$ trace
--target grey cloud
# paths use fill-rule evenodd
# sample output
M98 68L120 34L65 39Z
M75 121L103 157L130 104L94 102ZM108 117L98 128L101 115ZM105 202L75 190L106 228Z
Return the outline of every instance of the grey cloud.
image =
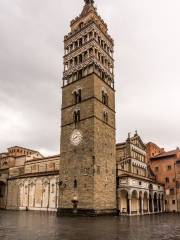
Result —
M0 152L12 145L20 145L36 149L50 154L59 152L59 141L61 82L63 67L62 63L63 51L63 37L69 30L69 21L79 14L83 5L83 0L30 0L0 0L0 7L0 136ZM108 24L109 31L115 40L116 84L117 137L117 141L123 141L129 131L138 130L145 141L156 141L159 145L174 149L180 142L180 130L179 126L180 118L179 108L180 98L179 90L180 86L179 80L180 76L180 33L179 24L180 20L179 11L180 5L179 0L170 1L166 0L120 0L116 1L96 0L98 11Z

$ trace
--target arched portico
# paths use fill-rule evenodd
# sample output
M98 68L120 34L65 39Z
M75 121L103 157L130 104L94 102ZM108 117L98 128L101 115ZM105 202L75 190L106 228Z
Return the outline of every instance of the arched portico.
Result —
M156 184L151 183L147 183L145 186L145 184L138 188L139 187L131 187L131 188L122 186L124 187L118 189L118 207L120 214L139 215L157 213L163 212L165 210L164 209L163 188L158 187Z

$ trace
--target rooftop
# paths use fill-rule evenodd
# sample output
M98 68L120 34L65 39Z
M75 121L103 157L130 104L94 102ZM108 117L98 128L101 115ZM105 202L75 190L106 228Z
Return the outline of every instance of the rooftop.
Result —
M14 146L7 149L10 150L16 148L22 149L25 150L30 151L35 153L38 152L38 151L26 148L19 146Z
M166 157L175 156L179 151L180 153L180 149L178 147L177 149L166 152L161 153L151 158L151 160L153 160Z

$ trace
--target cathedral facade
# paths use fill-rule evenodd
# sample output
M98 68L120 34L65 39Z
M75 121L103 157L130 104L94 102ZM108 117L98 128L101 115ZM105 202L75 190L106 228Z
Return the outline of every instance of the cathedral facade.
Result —
M134 136L129 135L124 143L116 144L115 104L114 63L113 55L114 51L114 41L108 33L107 25L99 15L92 0L85 0L85 4L80 15L70 22L70 31L64 38L64 68L62 88L61 126L60 155L44 157L39 152L19 147L10 148L6 153L0 154L0 208L26 210L36 210L57 211L59 216L68 215L133 215L156 213L164 211L164 187L156 182L155 176L150 170L147 159L146 146L136 132Z

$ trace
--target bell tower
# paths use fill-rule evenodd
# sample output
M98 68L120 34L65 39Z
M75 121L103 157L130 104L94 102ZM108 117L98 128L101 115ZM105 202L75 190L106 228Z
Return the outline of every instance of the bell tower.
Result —
M93 215L116 214L116 159L115 155L116 151L115 144L115 102L114 79L113 68L114 70L113 50L114 44L113 40L108 33L108 29L106 24L98 14L93 0L84 0L85 4L80 15L71 21L70 27L71 29L70 33L64 37L64 67L62 93L61 126L61 142L60 146L61 152L59 190L60 188L58 215L70 215L74 214L81 215Z

